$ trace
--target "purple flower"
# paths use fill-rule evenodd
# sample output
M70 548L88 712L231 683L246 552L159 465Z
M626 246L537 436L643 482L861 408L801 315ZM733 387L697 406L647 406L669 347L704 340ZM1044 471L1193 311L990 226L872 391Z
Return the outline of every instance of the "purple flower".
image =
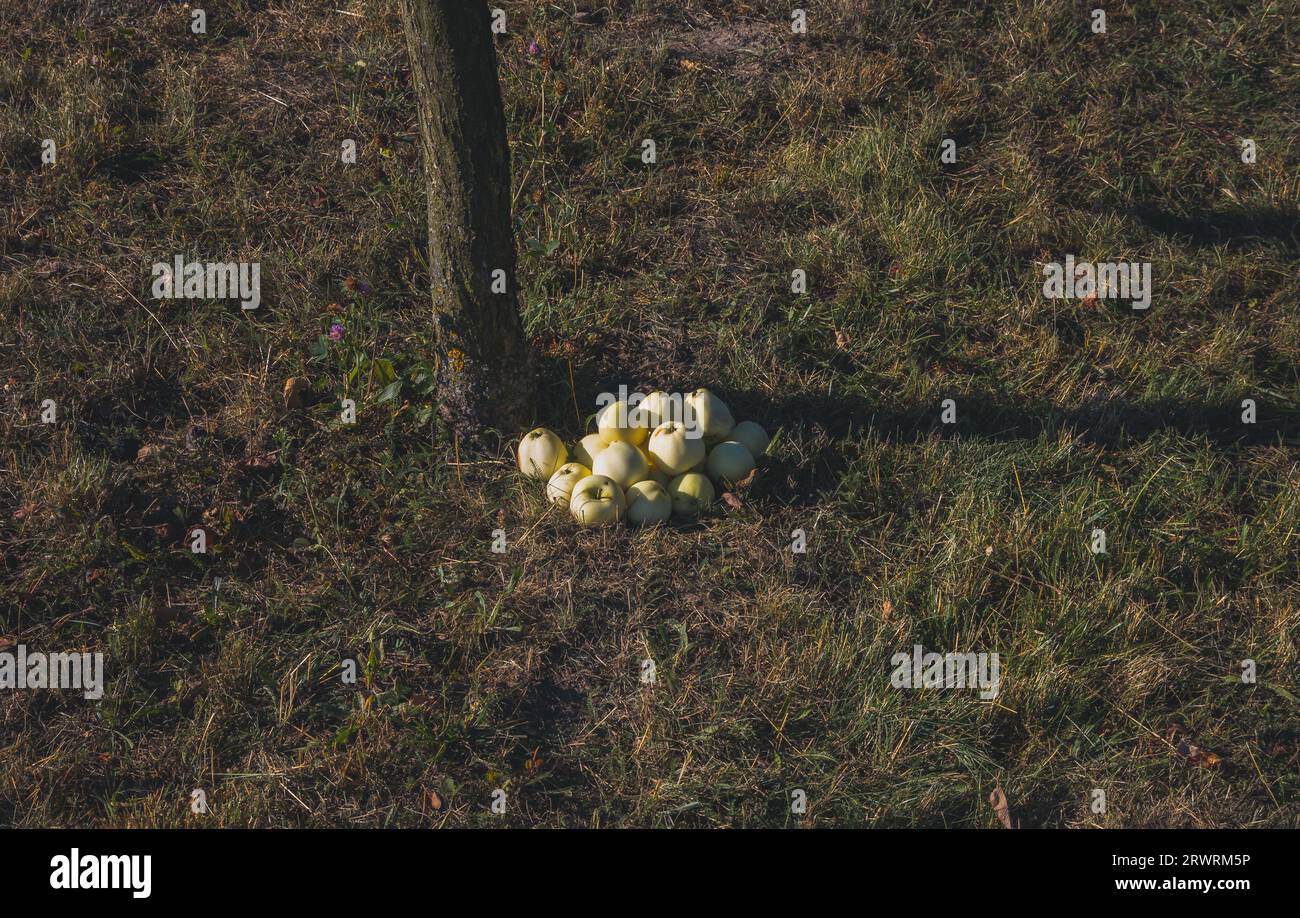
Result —
M540 51L540 46L537 41L533 40L528 46L527 51L529 55L536 56Z
M359 280L357 283L357 291L363 295L367 295L371 292L372 288L369 283L363 280Z
M334 341L338 341L342 340L345 334L345 325L338 323L330 325L329 338Z

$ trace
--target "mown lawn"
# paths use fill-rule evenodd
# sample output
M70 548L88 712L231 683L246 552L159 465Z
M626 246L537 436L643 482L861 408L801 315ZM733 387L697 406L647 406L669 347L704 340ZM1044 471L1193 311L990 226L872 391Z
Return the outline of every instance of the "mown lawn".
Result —
M1300 826L1300 14L1290 2L808 2L808 35L790 33L790 3L676 0L510 2L498 49L510 127L526 322L543 358L537 421L574 440L608 389L710 387L779 436L757 483L697 525L649 532L578 530L515 473L510 453L459 456L436 420L421 173L404 49L394 0L211 2L206 35L192 35L185 4L37 2L0 8L0 646L105 653L109 690L98 704L71 692L0 692L0 822L23 826L998 826L988 793L1001 786L1021 826ZM174 257L261 261L263 304L152 299L150 265ZM1152 308L1042 296L1042 263L1077 259L1151 262ZM1001 655L1001 693L893 689L889 658L914 647ZM305 407L288 410L281 391L292 376L311 381ZM209 552L189 552L191 526L208 530ZM356 426L339 424L340 399L357 400ZM1090 8L1107 10L1107 33L1090 31ZM58 424L40 424L42 400L59 405ZM357 164L339 162L344 138L357 140ZM958 162L939 162L944 138L958 141ZM56 140L57 164L41 164L43 138ZM807 554L790 551L792 529L807 531ZM791 293L792 270L807 271L808 293ZM1257 401L1257 424L1240 423L1245 398ZM641 163L642 139L655 140L658 163ZM944 399L956 401L957 424L939 422ZM209 813L191 813L192 790L205 791ZM792 790L806 791L807 813L791 814ZM1241 139L1256 141L1257 162L1242 163Z

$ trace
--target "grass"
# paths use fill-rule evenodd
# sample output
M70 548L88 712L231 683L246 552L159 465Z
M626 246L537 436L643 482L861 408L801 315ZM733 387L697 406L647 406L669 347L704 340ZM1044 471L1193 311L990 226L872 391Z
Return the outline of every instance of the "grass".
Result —
M1286 3L1107 3L1108 32L1092 35L1085 6L1053 0L974 6L936 1L809 4L809 35L788 35L789 9L776 3L612 2L601 25L576 26L571 3L506 3L509 32L497 40L510 129L526 321L544 360L538 419L572 441L610 387L713 388L780 438L741 507L669 531L578 531L514 474L509 455L456 457L434 419L422 184L404 49L392 0L233 2L208 11L208 35L191 35L183 4L44 2L37 16L0 11L0 366L4 380L0 469L0 645L105 652L109 690L98 704L67 691L0 693L0 821L16 826L997 826L987 794L1000 785L1022 826L1300 826L1300 320L1299 19ZM262 262L262 306L151 299L149 265L174 256ZM1151 261L1156 282L1152 308L1042 297L1040 266L1064 258ZM890 656L911 647L1001 654L1001 694L892 689ZM306 408L287 411L280 393L290 376L311 381ZM207 528L210 552L191 554L186 530ZM357 425L338 423L342 398L357 400ZM357 165L338 162L342 139L357 139ZM1258 401L1258 424L1240 424L1242 398ZM56 139L58 163L42 166L40 139ZM939 162L943 138L958 140L958 163ZM38 423L45 398L60 406L57 425ZM1106 530L1107 554L1087 550L1093 528ZM807 814L790 813L792 789L807 791ZM1258 162L1240 161L1242 137L1256 139ZM958 423L940 424L942 400L956 400ZM642 139L656 140L658 163L640 162ZM205 789L210 812L190 812L193 789ZM806 555L789 551L795 528L809 534ZM1257 661L1258 683L1240 682L1243 659ZM488 808L497 787L509 795L504 817ZM793 269L807 271L808 293L791 293ZM490 552L493 529L507 531L507 553ZM657 682L640 683L641 660L655 660Z

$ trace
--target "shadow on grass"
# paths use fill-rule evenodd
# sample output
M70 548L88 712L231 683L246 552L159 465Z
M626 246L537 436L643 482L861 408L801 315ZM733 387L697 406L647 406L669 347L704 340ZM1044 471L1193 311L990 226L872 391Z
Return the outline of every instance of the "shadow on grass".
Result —
M887 408L859 396L823 396L797 395L759 410L766 400L763 394L735 391L721 394L740 409L740 415L764 419L769 429L783 428L831 440L830 447L818 451L818 462L807 468L772 462L767 479L775 487L786 481L785 494L794 495L793 506L816 501L819 495L832 488L855 456L854 441L870 432L887 443L919 443L933 438L995 442L1030 441L1064 432L1087 443L1110 449L1126 448L1165 432L1200 440L1227 452L1272 443L1300 444L1300 408L1272 406L1266 398L1252 396L1256 403L1256 422L1243 424L1241 402L1218 403L1157 400L1099 399L1070 408L1046 402L1024 402L985 392L955 394L957 422L944 425L938 401L903 411Z
M1276 243L1292 251L1300 250L1300 212L1294 209L1270 208L1218 210L1201 212L1185 217L1149 204L1131 210L1131 216L1148 228L1162 235L1177 237L1183 242L1199 247L1222 245L1235 249L1249 248L1260 244Z
M955 394L957 422L942 424L940 400L903 409L854 394L817 395L797 394L775 402L764 392L718 388L718 394L731 405L737 419L754 418L772 432L781 427L842 443L820 452L822 459L812 471L770 463L769 481L778 482L789 477L786 494L803 494L809 501L833 484L853 455L851 438L871 432L890 443L915 443L935 438L1008 442L1028 441L1065 431L1087 443L1111 449L1125 448L1165 432L1201 439L1224 452L1273 443L1300 444L1300 408L1247 392L1226 402L1155 399L1099 398L1074 406L1017 399L979 388ZM626 342L611 341L599 348L593 357L572 364L574 389L571 393L566 361L543 358L540 389L538 423L554 427L564 437L580 429L575 415L589 417L595 404L574 406L574 393L615 391L621 382L634 392L657 388L684 392L699 384L685 342L669 350L654 367L628 367ZM1255 400L1255 423L1243 423L1243 399Z
M770 406L772 421L797 427L815 426L836 439L868 428L887 440L909 442L936 436L1004 441L1036 439L1044 434L1067 430L1085 442L1117 449L1168 430L1187 437L1201 437L1220 447L1229 448L1275 442L1300 442L1300 409L1271 405L1267 398L1243 393L1242 400L1252 398L1257 406L1255 423L1244 423L1242 401L1218 403L1160 400L1097 399L1071 408L1046 402L1026 402L977 391L954 395L957 418L954 424L941 423L941 405L937 402L905 411L892 410L855 396L826 397L798 395ZM737 403L755 402L761 399L738 392Z

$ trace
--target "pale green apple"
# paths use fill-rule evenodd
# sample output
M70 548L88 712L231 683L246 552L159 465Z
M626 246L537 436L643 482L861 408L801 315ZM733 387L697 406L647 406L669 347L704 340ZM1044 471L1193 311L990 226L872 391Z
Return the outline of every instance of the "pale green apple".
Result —
M615 442L625 442L635 446L644 443L649 435L641 413L629 407L626 401L616 400L608 404L597 413L596 422L600 437L607 444Z
M729 438L744 445L755 459L764 454L770 442L770 438L765 430L755 422L746 420L739 423L732 430Z
M574 447L573 459L589 468L593 465L595 457L605 446L605 442L597 432L582 437Z
M725 440L735 424L729 408L723 401L706 388L700 388L689 394L685 401L687 410L686 423L689 429L701 431L706 440L717 441Z
M693 517L710 507L714 497L714 486L704 474L691 472L678 476L671 481L668 490L675 514L686 517Z
M686 424L678 422L668 422L658 426L650 438L648 452L658 468L671 475L681 475L706 459L706 449L702 439L690 437Z
M631 444L620 441L614 441L607 446L596 456L592 469L592 474L604 476L614 480L624 491L633 484L649 477L649 466L640 450Z
M707 465L708 474L715 480L733 484L742 480L756 468L755 461L749 450L741 443L729 440L720 443L712 449L708 456Z
M632 485L627 491L627 505L626 517L631 524L640 526L657 524L668 520L673 510L672 500L665 488L654 480L643 480Z
M578 462L569 462L559 468L549 479L546 489L546 496L551 502L569 504L573 488L580 480L592 474L592 470Z
M615 523L621 518L627 507L625 495L614 481L604 476L593 474L576 483L573 489L570 505L571 512L576 521L583 526L605 525Z
M567 450L558 437L546 428L536 428L522 438L518 451L518 464L521 472L529 478L547 481L567 459Z

